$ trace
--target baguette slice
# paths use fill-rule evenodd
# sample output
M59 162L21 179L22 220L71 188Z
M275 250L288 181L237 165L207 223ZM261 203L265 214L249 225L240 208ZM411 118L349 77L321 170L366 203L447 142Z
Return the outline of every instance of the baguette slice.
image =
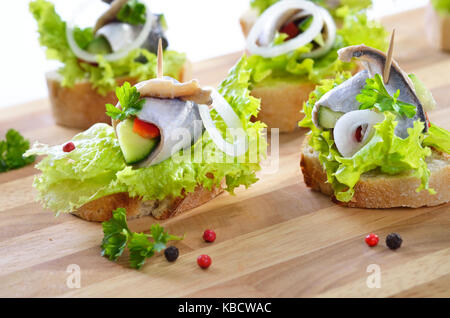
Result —
M435 47L441 50L450 51L450 14L446 14L442 13L436 11L431 3L429 3L426 9L425 18L425 28L428 39L431 44Z
M118 208L125 208L127 212L127 219L131 219L150 215L159 220L166 219L177 215L183 212L194 208L204 204L222 193L225 181L224 179L219 187L214 187L210 190L204 188L198 185L194 192L186 194L184 197L172 198L166 198L162 200L152 200L144 201L138 198L132 198L126 193L119 193L106 196L90 202L71 213L77 216L88 221L104 222L110 219L112 215L112 211Z
M105 113L105 104L110 103L115 105L118 101L114 91L110 91L104 96L101 95L94 89L89 81L82 81L77 83L72 87L63 87L61 84L61 76L55 71L46 73L46 77L50 100L54 119L57 124L71 128L86 129L96 123L102 122L110 124L112 120ZM191 72L192 66L190 62L186 61L179 75L180 81L185 81L191 78ZM121 86L127 80L132 86L137 83L137 79L130 77L116 78L117 86Z
M265 123L270 128L279 128L279 131L283 133L292 132L298 128L298 122L302 119L304 115L301 111L304 102L308 101L310 93L314 90L316 84L311 82L292 82L279 80L275 85L265 84L264 83L255 85L251 90L251 95L261 100L261 107L257 119Z
M355 194L350 202L339 202L334 196L334 192L330 184L326 182L327 178L326 174L318 158L318 154L313 148L308 145L308 138L305 139L302 149L300 166L303 174L305 184L312 189L323 193L331 197L333 201L343 206L362 208L381 208L404 207L416 208L426 206L434 206L450 202L450 155L433 150L432 154L427 160L428 167L430 170L430 187L437 191L434 195L425 190L418 192L414 191L418 188L420 181L416 178L407 173L395 176L371 172L366 173L362 175L360 180L355 187Z

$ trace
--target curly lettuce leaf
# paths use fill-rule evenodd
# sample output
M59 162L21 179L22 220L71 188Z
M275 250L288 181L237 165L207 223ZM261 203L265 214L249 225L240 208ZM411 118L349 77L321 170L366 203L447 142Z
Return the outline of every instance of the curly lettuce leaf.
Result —
M138 81L147 80L156 76L156 55L145 49L137 49L133 50L125 57L116 61L110 62L106 61L102 55L98 55L96 64L87 63L80 61L72 51L68 43L66 35L66 24L56 12L53 4L46 0L35 0L29 3L30 11L36 20L38 25L39 41L42 46L46 47L46 52L47 58L60 61L64 64L58 71L62 77L62 85L68 87L72 87L77 81L88 80L92 85L102 96L115 89L117 85L116 79L122 77L129 77L134 78ZM164 54L164 64L165 74L174 78L180 79L180 74L186 59L185 54L167 50ZM93 37L92 28L81 29L75 28L74 33L74 37L80 47L85 48L92 41Z
M408 128L409 136L404 139L397 137L394 132L396 126L395 115L390 112L384 112L385 117L384 121L374 126L375 133L368 143L351 158L344 158L340 156L335 156L335 160L339 163L338 169L332 172L332 177L336 179L339 183L349 188L346 191L342 190L334 194L338 200L346 202L350 200L353 195L354 187L363 173L377 169L382 173L392 175L397 175L403 173L410 173L422 181L417 191L428 189L431 193L435 192L428 185L429 177L430 173L426 163L425 158L431 155L431 149L427 147L423 147L421 143L423 136L422 132L424 127L423 122L415 121L413 128Z
M85 203L107 195L127 191L126 186L120 183L115 174L126 167L120 147L113 128L105 124L96 124L89 129L75 136L71 140L75 145L75 149L69 153L62 151L62 145L50 146L38 143L25 153L24 156L37 155L47 155L35 167L43 172L35 178L33 185L38 191L38 198L44 206L58 213L72 211Z
M259 14L263 13L265 10L280 0L251 0L250 3L251 8L253 8L257 10Z
M426 135L424 141L423 139L423 144L427 146L432 147L440 151L450 154L450 132L443 128L441 128L433 124L431 124Z
M312 120L312 110L316 101L328 91L350 78L350 73L340 73L333 79L323 80L319 86L311 93L310 98L304 105L303 110L305 117L298 125L311 129L309 140L309 145L318 152L320 161L327 173L327 182L331 184L337 199L344 202L350 201L354 194L354 187L364 172L375 171L389 175L406 174L414 176L421 180L418 190L426 189L431 193L435 192L428 186L429 172L426 162L426 158L431 155L431 150L424 141L425 136L423 132L424 124L419 121L414 122L414 128L408 128L409 136L404 139L397 137L394 133L397 124L395 115L388 111L382 113L386 116L384 121L374 126L375 130L374 134L368 143L350 158L342 157L335 146L331 130L323 130L315 126Z
M105 124L96 124L86 131L75 136L72 140L76 148L70 153L63 152L61 145L51 147L37 143L26 155L47 155L36 167L43 173L35 178L34 185L39 193L39 198L45 207L57 212L71 212L86 203L106 195L127 191L132 197L139 197L145 200L163 199L169 197L179 197L194 191L198 184L208 189L220 185L223 179L226 184L226 190L232 193L236 187L243 185L247 187L258 180L255 174L260 168L259 162L265 154L267 145L261 131L265 126L260 122L251 122L250 117L257 115L260 105L259 100L251 96L248 88L251 71L245 55L230 72L229 76L220 84L218 90L229 103L239 117L248 136L249 148L256 150L252 155L248 153L239 158L230 157L219 150L206 131L193 147L192 156L201 153L203 160L176 160L183 155L183 151L158 164L144 168L136 168L126 165L113 128ZM218 128L225 134L226 125L214 110L211 115ZM218 162L217 158L224 159Z
M431 0L431 2L434 8L438 11L445 14L450 14L450 1L446 0Z
M346 46L363 44L386 52L388 45L388 33L382 25L378 22L373 20L369 20L365 11L356 11L344 6L345 7L338 8L335 16L343 21L342 27L338 28L337 33L342 39L342 41Z

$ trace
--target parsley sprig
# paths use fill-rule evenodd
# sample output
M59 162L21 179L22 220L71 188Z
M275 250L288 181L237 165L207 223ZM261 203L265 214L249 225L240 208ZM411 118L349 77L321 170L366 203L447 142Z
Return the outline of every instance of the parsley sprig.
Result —
M126 3L121 9L117 15L117 20L134 25L138 25L146 23L146 9L145 5L136 0L131 0Z
M5 172L14 169L20 168L34 162L36 156L23 157L23 154L28 150L30 145L28 140L27 140L17 131L13 129L9 129L6 134L5 140L0 140L0 172Z
M397 90L393 96L389 94L383 82L382 78L379 74L375 74L374 78L367 78L365 87L361 90L360 94L356 96L356 100L361 103L360 105L360 109L368 109L375 108L382 112L389 111L411 118L416 114L416 106L398 100L400 90Z
M160 224L153 224L150 230L150 234L132 232L128 227L126 217L126 210L123 208L119 208L114 211L111 219L102 223L104 235L101 247L102 249L102 256L106 256L111 260L115 261L118 257L122 255L127 245L129 250L129 262L131 267L138 269L144 265L146 259L152 257L155 253L164 250L167 242L175 240L181 240L184 238L168 234Z
M140 97L140 93L138 92L136 87L132 86L127 81L120 87L116 87L116 95L120 103L121 109L117 108L111 104L106 104L106 114L112 118L112 119L123 120L131 116L137 115L137 114L142 108L145 101L144 99Z

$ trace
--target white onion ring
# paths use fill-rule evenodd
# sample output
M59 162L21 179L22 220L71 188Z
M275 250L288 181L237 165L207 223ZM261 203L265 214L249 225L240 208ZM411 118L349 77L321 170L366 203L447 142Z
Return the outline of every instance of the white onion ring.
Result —
M351 157L363 147L369 140L373 132L373 126L378 123L384 120L384 114L368 109L363 110L357 110L346 113L337 120L335 127L333 131L334 139L335 144L340 154L344 157ZM364 125L368 125L361 141L355 141L355 132L358 127Z
M319 57L327 53L331 49L334 44L336 37L336 25L333 18L327 10L323 8L319 8L323 18L325 25L327 29L327 38L324 45L310 52L302 54L300 58L314 58Z
M311 42L321 31L324 23L320 8L311 2L303 0L285 0L276 3L267 9L258 19L248 35L247 42L247 47L250 53L262 56L263 57L275 57L290 52ZM284 14L285 11L290 9L299 9L303 10L311 15L313 20L310 26L306 31L294 38L276 46L270 47L264 47L257 44L258 39L265 25L270 25L270 33L274 35L275 33L275 27L280 16Z
M134 41L128 46L124 49L109 54L103 55L103 58L108 61L114 61L123 58L127 56L131 50L141 47L146 40L151 30L153 17L146 0L143 0L143 2L146 7L146 21L141 31ZM84 61L93 63L97 63L97 54L92 54L80 48L76 42L73 35L73 31L74 27L71 22L68 22L66 26L66 36L70 47L74 54L79 58ZM73 22L73 19L69 20Z
M247 152L248 146L246 139L246 134L244 138L241 138L244 136L238 136L233 144L229 143L223 139L222 135L215 125L211 117L209 107L206 105L198 105L200 116L201 117L205 128L208 132L212 139L219 149L228 155L235 157L241 156ZM226 124L228 128L239 129L245 132L242 123L237 115L229 104L220 93L218 93L213 87L205 87L205 89L211 90L211 96L213 100L213 107L222 118Z

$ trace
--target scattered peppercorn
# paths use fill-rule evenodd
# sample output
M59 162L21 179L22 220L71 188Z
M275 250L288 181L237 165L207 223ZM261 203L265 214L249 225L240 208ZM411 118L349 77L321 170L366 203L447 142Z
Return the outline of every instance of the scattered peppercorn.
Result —
M205 242L214 242L216 238L216 233L212 230L207 229L207 230L204 231L203 238Z
M73 142L67 142L67 143L63 145L63 151L66 152L70 152L74 150L75 148L75 146Z
M390 233L386 238L386 244L389 248L393 250L398 249L401 245L403 241L400 235L396 233Z
M365 241L367 244L367 245L372 247L377 245L379 241L379 239L378 235L374 234L375 233L371 233L366 236Z
M166 258L169 262L173 262L178 258L179 254L179 249L174 246L170 246L165 249L164 254Z
M207 255L201 255L197 258L197 262L200 267L204 269L208 268L211 264L212 262L211 258Z

